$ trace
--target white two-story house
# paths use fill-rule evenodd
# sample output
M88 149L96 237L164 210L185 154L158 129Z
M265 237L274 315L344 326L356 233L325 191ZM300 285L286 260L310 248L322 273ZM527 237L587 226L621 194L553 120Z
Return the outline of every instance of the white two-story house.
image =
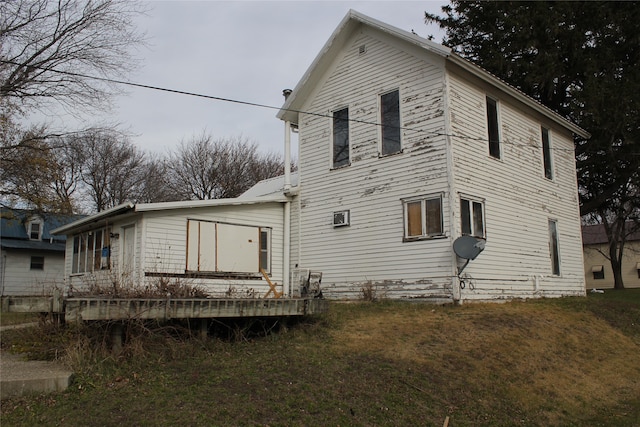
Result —
M323 291L326 296L353 297L372 287L380 296L413 298L480 299L572 295L585 293L573 136L589 137L588 133L501 80L443 46L352 11L341 22L277 115L299 133L299 183L292 207L291 267L323 271ZM463 261L451 250L455 239L467 234L485 242L485 250L461 272Z
M307 271L322 272L322 293L328 298L359 298L366 292L381 297L452 301L585 295L585 286L573 138L590 134L521 92L443 46L352 11L347 14L276 115L285 122L285 164L289 154L292 129L299 133L299 171L259 183L238 199L134 205L122 205L56 230L67 235L67 282L78 289L98 279L136 285L162 278L192 281L213 296L263 296L269 292L268 276L286 296L298 295L299 277L308 277ZM467 265L454 251L454 242L462 236L470 236L485 249Z

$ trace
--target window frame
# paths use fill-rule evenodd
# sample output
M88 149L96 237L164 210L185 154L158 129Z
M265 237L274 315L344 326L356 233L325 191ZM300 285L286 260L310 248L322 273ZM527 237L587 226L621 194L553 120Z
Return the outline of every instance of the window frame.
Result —
M330 162L330 169L338 169L346 167L351 164L351 134L350 136L351 128L349 118L349 106L342 106L331 111L331 116L330 123L331 127ZM346 127L346 160L342 159L338 163L336 160L336 137L339 131L336 130L336 124L342 121ZM337 114L346 110L346 118L337 117Z
M45 256L36 256L32 255L30 259L30 270L44 271Z
M75 234L73 238L72 257L71 261L72 265L71 275L81 275L98 271L107 270L111 270L111 236L112 228L108 226ZM99 240L97 237L99 233Z
M596 280L604 280L605 278L604 265L596 265L592 267L591 271L593 275L593 279Z
M545 178L553 181L555 176L554 171L554 165L552 151L551 130L541 125L541 140L542 148L543 170Z
M401 97L399 88L396 88L379 94L378 99L379 123L380 123L379 130L379 157L384 157L398 154L403 152L403 142L401 126L402 126ZM391 124L385 124L385 112L383 98L394 93L397 93L397 123ZM397 129L398 145L397 150L393 151L385 152L385 130L392 127Z
M485 99L486 121L489 156L498 160L502 159L501 127L500 114L500 106L499 100L486 94ZM493 122L491 113L495 110L495 125ZM495 136L493 133L494 129L495 131Z
M559 239L558 223L557 219L548 219L549 243L549 252L551 264L551 272L553 276L561 277L561 266L560 246Z
M265 271L269 275L271 275L272 270L272 229L269 227L259 227L259 239L260 239L258 247L259 251L259 257L258 264L260 269ZM263 233L266 234L267 247L263 250ZM266 254L265 259L267 264L265 269L263 265L263 254L267 253Z
M41 221L31 221L29 224L29 239L35 241L40 241L42 238L43 229L43 225ZM34 226L37 226L36 237L34 237Z
M402 199L401 200L403 207L403 242L422 240L428 240L445 237L443 207L443 200L444 198L442 193L437 193ZM429 202L437 200L439 204L439 220L437 225L440 229L436 232L429 232L430 225L428 212L427 210ZM414 234L410 235L410 218L409 205L420 205L419 209L420 217L420 234Z
M485 200L480 198L469 196L461 193L459 200L460 212L460 227L461 235L467 235L478 238L486 239L486 223ZM464 222L463 209L464 202L468 203L467 221ZM478 222L476 222L479 218L481 221L482 232L477 234ZM479 206L480 218L476 217L477 209ZM465 225L468 221L468 227L469 231L465 231Z

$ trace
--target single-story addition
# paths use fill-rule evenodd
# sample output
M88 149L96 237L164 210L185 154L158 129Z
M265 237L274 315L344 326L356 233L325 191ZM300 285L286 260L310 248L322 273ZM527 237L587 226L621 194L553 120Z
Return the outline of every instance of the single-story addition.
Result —
M161 281L196 287L211 296L223 298L262 297L273 291L282 292L285 267L283 255L285 251L284 205L289 203L287 198L282 195L258 199L227 199L140 204L126 203L98 213L55 230L56 234L67 234L65 274L66 280L66 294L73 295L87 292L108 294L114 284L123 288L152 288Z
M277 115L290 128L298 131L298 187L291 186L289 171L284 174L283 189L286 195L293 188L291 213L291 267L322 271L322 292L328 298L354 298L374 291L378 296L452 301L585 295L585 288L573 136L590 137L586 131L444 46L350 10L292 91L285 91L286 101ZM465 261L455 254L452 243L462 236L473 236L484 250L461 271ZM285 147L291 143L286 131Z
M584 253L584 270L587 289L605 289L614 287L614 278L612 268L609 259L609 247L608 240L603 224L596 225L586 225L582 227L582 233ZM640 230L628 234L626 240L622 260L622 277L625 288L640 288ZM629 229L632 229L633 224L629 223Z
M81 215L68 215L41 213L20 209L0 208L0 244L1 248L0 271L0 292L2 296L24 296L49 295L55 288L62 287L64 279L65 236L52 236L51 230L78 219Z

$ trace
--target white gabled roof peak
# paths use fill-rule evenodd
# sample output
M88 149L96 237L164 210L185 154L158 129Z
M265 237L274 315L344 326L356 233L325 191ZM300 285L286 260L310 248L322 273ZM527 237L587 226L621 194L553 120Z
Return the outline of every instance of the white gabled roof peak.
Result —
M589 138L590 134L586 131L521 91L495 76L481 67L453 52L451 48L421 37L408 31L403 30L370 17L351 9L342 20L318 54L283 105L277 114L277 118L297 123L299 111L307 96L312 92L312 88L315 82L328 68L334 57L339 51L351 33L361 24L378 30L444 58L450 63L462 68L507 94L572 132L585 138Z

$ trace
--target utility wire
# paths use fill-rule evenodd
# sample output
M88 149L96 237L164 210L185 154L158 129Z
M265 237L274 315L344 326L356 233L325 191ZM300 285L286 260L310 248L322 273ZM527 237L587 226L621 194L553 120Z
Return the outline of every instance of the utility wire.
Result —
M321 113L278 107L270 105L234 99L179 90L115 79L95 76L34 66L30 66L32 68L70 76L101 81L128 86L142 88L176 94L191 96L225 102L280 111L281 110L318 117L327 118L334 118L330 113ZM465 136L440 132L427 131L423 129L400 126L391 126L401 130L427 134L433 137L442 136L471 141L489 142L488 138ZM542 145L534 145L518 143L506 141L500 141L500 144L506 144L528 148L542 149ZM382 127L384 124L360 119L348 118L347 121L362 124L372 125ZM575 149L567 149L554 147L550 147L551 150L569 152L575 152ZM19 66L24 65L12 61L0 60L1 63ZM596 155L597 151L586 151ZM627 153L631 155L640 155L640 153Z

